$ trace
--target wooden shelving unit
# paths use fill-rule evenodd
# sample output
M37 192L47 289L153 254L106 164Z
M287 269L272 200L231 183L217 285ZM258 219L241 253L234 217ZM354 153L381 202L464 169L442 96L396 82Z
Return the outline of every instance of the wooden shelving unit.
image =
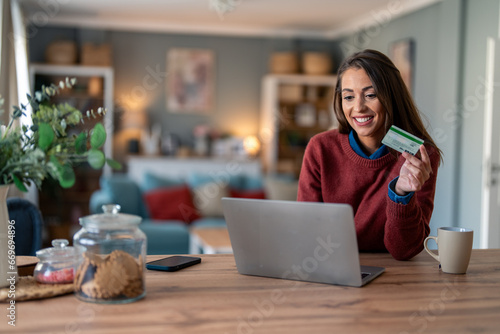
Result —
M75 66L40 64L30 64L30 71L31 81L33 91L38 90L43 85L56 84L68 77L77 79L76 85L70 90L64 90L53 98L53 102L57 104L66 102L84 113L88 110L96 110L100 107L106 108L107 112L103 119L86 119L78 130L90 129L99 121L103 121L108 137L103 149L107 157L112 157L113 117L113 69L109 67L87 66L75 65ZM75 168L76 182L74 186L68 189L63 189L54 181L45 180L41 191L35 193L36 199L45 221L48 240L59 238L66 238L71 242L73 233L78 227L78 218L89 214L89 200L92 192L99 188L99 179L103 173L110 174L111 172L108 166L103 170L94 170L87 164L83 164Z
M333 94L337 76L285 75L268 75L263 78L262 89L261 124L261 136L263 143L262 156L264 169L270 173L285 173L292 174L298 177L305 148L311 137L334 126L333 104Z

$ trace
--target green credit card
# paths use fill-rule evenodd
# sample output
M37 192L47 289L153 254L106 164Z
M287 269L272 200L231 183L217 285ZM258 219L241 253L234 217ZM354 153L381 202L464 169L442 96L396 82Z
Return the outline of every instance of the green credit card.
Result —
M423 140L397 127L393 125L389 130L383 139L382 143L400 152L407 152L414 155L419 151L419 147L425 142Z

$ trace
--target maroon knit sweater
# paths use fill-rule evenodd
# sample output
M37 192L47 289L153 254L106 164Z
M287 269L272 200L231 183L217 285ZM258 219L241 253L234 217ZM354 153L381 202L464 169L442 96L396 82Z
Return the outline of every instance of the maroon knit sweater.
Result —
M439 157L435 149L426 145L433 172L420 191L415 193L408 204L397 204L388 197L388 183L399 175L400 169L405 160L400 154L389 153L378 159L372 160L363 158L356 154L349 144L348 135L340 134L336 129L317 134L310 140L305 153L299 181L298 201L341 203L349 203L353 208L359 251L389 251L396 260L408 260L422 251L424 239L430 234L429 222L432 214Z

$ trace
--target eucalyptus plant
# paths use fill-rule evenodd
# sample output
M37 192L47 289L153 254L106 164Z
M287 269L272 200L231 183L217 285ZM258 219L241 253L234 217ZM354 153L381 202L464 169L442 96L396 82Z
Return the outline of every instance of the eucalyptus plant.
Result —
M27 94L28 104L18 106L14 106L10 121L7 126L2 125L0 131L0 184L14 184L22 191L26 192L28 187L32 182L40 189L44 179L50 177L58 181L63 188L68 188L73 186L75 182L74 166L87 161L92 168L100 169L106 164L115 169L121 168L120 164L113 160L105 157L102 148L106 140L106 130L100 121L90 130L83 130L77 134L68 135L68 131L87 119L102 117L106 111L103 107L96 111L90 110L84 115L77 109L67 103L57 104L51 103L51 99L63 89L71 89L77 80L67 78L56 85L43 86L31 96ZM31 126L19 125L21 116L26 114L28 105L31 109ZM0 99L0 107L4 100Z

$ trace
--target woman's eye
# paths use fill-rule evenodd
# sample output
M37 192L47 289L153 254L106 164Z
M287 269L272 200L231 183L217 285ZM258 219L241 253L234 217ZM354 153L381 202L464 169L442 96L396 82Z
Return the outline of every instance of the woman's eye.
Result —
M370 93L372 94L367 94L366 97L371 99L376 98L376 94L374 93Z
M349 101L353 99L355 97L351 96L344 96L343 99L347 101Z

